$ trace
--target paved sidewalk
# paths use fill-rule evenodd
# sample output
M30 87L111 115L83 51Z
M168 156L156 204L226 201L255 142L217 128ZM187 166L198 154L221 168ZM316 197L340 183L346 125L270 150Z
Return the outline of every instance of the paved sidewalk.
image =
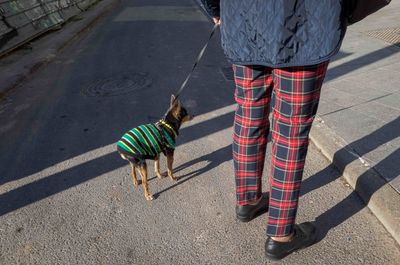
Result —
M349 27L341 51L331 62L323 90L318 114L319 116L311 134L311 138L336 165L342 172L346 179L360 195L374 213L399 242L400 238L400 153L399 149L400 143L400 22L400 1L395 0L387 7L356 24Z
M400 127L400 24L399 16L400 12L400 1L393 1L391 6L365 20L349 28L340 53L331 64L323 91L319 112L320 117L346 141L365 161L376 169L396 190L400 193L400 178L398 162L400 158L400 153L396 152L400 145L399 131ZM389 28L397 28L397 46L383 40L373 37L367 34ZM356 144L351 144L383 127L391 129L380 133L374 137L370 137L368 141Z

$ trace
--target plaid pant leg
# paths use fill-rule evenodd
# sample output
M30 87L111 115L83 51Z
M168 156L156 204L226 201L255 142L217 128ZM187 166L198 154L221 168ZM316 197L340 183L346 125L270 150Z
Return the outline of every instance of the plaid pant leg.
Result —
M309 142L308 138L312 123L316 114L320 95L320 91L328 64L327 62L313 66L284 68L273 70L275 104L273 106L272 129L272 159L271 164L270 187L269 215L267 229L267 236L286 236L292 234L297 212L299 194L302 180L304 166Z
M264 66L247 66L233 65L236 87L235 94L235 98L237 105L234 122L233 143L233 156L236 186L237 205L245 205L254 202L261 196L261 179L263 170L269 126L268 114L272 88L272 69Z

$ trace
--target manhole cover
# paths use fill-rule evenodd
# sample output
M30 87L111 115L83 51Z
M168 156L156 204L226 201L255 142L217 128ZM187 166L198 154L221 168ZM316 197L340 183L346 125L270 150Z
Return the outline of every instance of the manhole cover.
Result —
M90 97L102 97L115 96L127 94L141 89L147 87L152 82L146 73L137 73L135 74L126 75L114 78L101 79L91 84L87 87L82 90L83 94Z
M396 46L400 47L400 28L391 28L387 29L377 30L365 32L367 35L377 38L378 38L385 41L395 45Z

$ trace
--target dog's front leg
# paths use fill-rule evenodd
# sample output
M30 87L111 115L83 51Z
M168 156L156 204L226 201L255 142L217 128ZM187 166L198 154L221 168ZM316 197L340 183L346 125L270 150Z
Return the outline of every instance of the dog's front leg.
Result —
M160 169L160 156L158 155L157 157L156 155L154 167L156 176L161 179L161 178L165 177L161 174Z
M174 156L172 152L167 154L167 166L168 176L172 179L170 180L177 181L177 177L176 179L173 175L173 166Z
M140 172L142 179L142 183L144 191L144 193L146 200L153 200L154 198L150 192L149 191L147 180L147 167L146 163L142 163L139 168L140 168Z

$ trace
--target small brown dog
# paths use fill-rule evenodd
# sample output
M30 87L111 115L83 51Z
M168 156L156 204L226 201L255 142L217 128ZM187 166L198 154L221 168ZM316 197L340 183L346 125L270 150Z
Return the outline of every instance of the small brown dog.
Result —
M129 162L131 166L131 171L133 183L135 187L139 186L136 174L136 168L138 168L140 173L144 190L144 195L147 200L154 200L153 196L149 191L147 180L147 168L146 159L151 159L155 161L155 173L158 178L163 178L160 169L159 156L161 152L167 157L167 173L171 180L175 181L177 180L173 175L173 161L174 157L175 141L181 126L184 122L191 120L194 117L188 113L179 100L172 94L170 107L164 119L154 124L141 125L131 130L124 134L117 144L117 149L121 157Z

